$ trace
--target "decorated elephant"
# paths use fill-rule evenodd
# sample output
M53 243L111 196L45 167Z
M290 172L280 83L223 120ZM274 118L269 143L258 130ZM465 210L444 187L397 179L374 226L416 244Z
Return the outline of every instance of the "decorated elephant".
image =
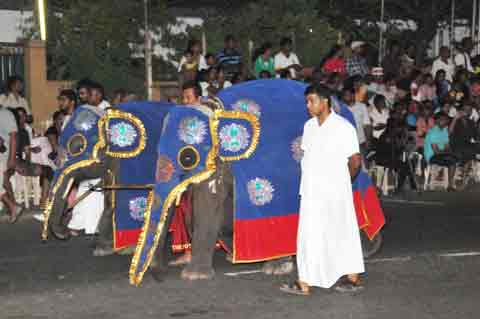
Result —
M229 249L233 263L249 263L272 260L295 255L299 205L300 164L302 153L300 148L303 126L308 119L304 98L305 85L298 82L278 79L255 81L237 85L220 92L219 99L224 107L212 113L193 106L171 108L164 123L158 147L157 176L152 207L146 211L142 230L130 269L130 283L139 285L151 263L153 273L157 278L165 269L165 250L168 230L172 219L172 209L187 189L203 185L204 200L212 202L207 210L194 210L192 246L192 261L182 272L182 277L190 279L209 278L214 274L212 263L214 247L225 221L232 224L233 234ZM354 199L359 225L369 239L375 239L384 224L383 214L370 178L362 171L353 183ZM349 110L339 109L343 114Z
M127 247L136 245L143 223L143 215L153 200L154 169L157 157L156 151L161 133L162 123L173 104L165 103L131 102L114 109L101 110L91 106L79 106L60 135L60 143L66 154L66 162L55 173L46 208L44 212L45 218L42 239L46 241L49 231L58 239L68 239L69 235L64 220L67 204L67 196L73 184L96 178L102 178L102 184L95 186L104 190L104 211L98 226L99 235L94 255L106 255Z

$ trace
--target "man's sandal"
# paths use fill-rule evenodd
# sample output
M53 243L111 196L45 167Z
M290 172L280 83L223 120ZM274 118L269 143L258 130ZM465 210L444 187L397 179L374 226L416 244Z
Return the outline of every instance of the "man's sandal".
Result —
M349 279L346 277L340 279L334 287L334 288L337 292L346 293L352 293L360 291L364 289L364 287L359 279L354 282Z
M310 295L310 291L308 289L306 290L300 285L298 281L296 281L290 284L285 284L280 287L280 290L286 293L295 295L304 296L308 296Z

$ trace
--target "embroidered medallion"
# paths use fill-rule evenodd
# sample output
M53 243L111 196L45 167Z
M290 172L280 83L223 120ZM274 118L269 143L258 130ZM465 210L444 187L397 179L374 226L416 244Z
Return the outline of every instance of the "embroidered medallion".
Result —
M223 126L221 129L219 135L221 146L223 150L231 152L238 152L248 147L250 142L250 135L248 131L244 126L234 123Z
M87 131L91 129L97 122L97 116L92 112L88 110L83 110L78 113L78 114L73 122L75 129L82 131Z
M133 145L138 135L136 129L130 124L126 122L120 122L115 124L110 127L110 141L115 145L122 147L127 147Z
M247 112L259 117L261 116L261 111L260 107L255 101L248 99L242 99L235 102L232 106L233 110Z
M201 120L197 117L185 117L180 123L178 131L178 135L180 139L187 144L199 144L203 142L207 133L207 125L205 121Z
M145 197L138 197L131 199L129 202L129 207L130 215L134 220L139 221L143 221L144 219L144 215L146 211L147 205L147 198Z
M250 200L254 205L258 206L262 206L267 204L271 202L273 198L274 188L270 181L264 179L258 178L249 181L247 187L249 195Z
M300 162L302 161L303 155L304 154L302 149L301 148L302 140L302 136L299 136L292 141L291 146L292 156L295 161Z

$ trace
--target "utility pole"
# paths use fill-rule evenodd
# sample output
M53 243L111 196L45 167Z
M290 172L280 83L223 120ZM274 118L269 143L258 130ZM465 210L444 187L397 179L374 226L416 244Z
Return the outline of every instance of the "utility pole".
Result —
M145 41L144 45L145 49L145 64L146 78L147 96L147 100L152 100L152 86L153 82L152 73L152 41L150 32L149 19L149 0L144 0L144 9L145 29L144 34L145 32Z

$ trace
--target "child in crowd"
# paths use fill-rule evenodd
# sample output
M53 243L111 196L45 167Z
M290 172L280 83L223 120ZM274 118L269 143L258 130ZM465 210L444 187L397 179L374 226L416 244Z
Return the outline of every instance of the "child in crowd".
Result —
M432 75L428 73L423 76L423 84L420 86L419 91L419 99L421 102L428 101L433 101L436 97L436 89L435 82Z

